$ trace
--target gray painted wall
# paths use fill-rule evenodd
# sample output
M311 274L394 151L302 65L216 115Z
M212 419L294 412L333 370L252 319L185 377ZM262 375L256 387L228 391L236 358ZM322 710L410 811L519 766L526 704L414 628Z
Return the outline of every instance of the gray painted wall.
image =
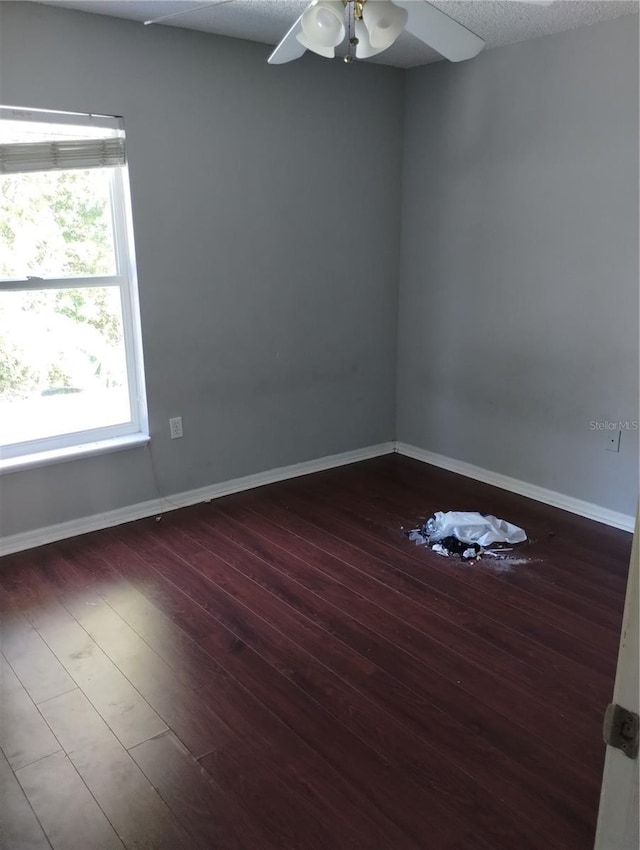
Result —
M263 45L20 3L0 3L0 101L27 106L124 114L127 128L152 440L152 446L0 477L0 534L12 534L154 498L157 491L150 459L152 453L160 492L169 494L296 462L397 438L421 447L631 514L637 497L637 449L633 433L624 433L620 455L604 452L604 434L589 430L590 420L638 418L638 157L637 18L629 18L487 52L466 65L441 63L407 73L370 65L349 67L308 56L291 66L268 68ZM169 441L168 417L184 416L185 439ZM400 267L400 316L396 316Z
M604 433L590 430L591 420L638 420L638 20L634 16L487 52L466 65L439 64L408 72L406 96L398 366L397 438L420 447L629 514L635 513L638 473L637 433L623 433L620 454L606 452Z
M394 435L395 369L403 72L387 68L330 63L312 56L284 68L267 67L268 46L164 27L149 27L109 18L15 2L0 4L0 102L25 106L124 115L127 133L153 455L161 493L170 494L264 470L391 440ZM1 534L12 534L142 501L157 496L148 449L138 449L1 476ZM184 417L184 440L169 441L168 417Z

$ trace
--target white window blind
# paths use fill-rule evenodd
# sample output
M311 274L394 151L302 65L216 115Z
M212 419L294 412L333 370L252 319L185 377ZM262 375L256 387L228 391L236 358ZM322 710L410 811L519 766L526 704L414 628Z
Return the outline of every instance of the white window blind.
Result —
M0 173L19 173L39 171L62 170L78 168L87 169L120 166L125 164L125 147L123 138L94 138L92 139L75 139L27 143L10 143L0 144Z
M114 116L53 112L7 107L0 107L0 174L77 169L106 168L125 165L125 143L122 119Z

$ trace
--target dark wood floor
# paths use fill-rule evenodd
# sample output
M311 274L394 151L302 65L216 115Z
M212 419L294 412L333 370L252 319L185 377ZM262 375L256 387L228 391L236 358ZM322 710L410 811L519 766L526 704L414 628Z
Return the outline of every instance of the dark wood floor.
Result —
M600 733L602 712L612 692L631 535L397 456L390 456L232 496L207 504L4 558L0 563L1 646L0 805L6 850L137 848L379 850L588 850L592 847L604 750ZM409 544L400 530L440 509L481 510L522 525L535 541L520 548L516 565L485 560L470 566Z

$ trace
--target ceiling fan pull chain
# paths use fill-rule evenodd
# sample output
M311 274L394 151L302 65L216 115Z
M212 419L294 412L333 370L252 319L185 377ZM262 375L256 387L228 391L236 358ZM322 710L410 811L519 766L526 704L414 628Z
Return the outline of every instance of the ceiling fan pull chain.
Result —
M358 0L348 0L347 4L348 32L348 40L347 53L344 58L344 63L349 63L353 62L353 55L352 51L355 44L357 44L357 40L353 33L353 28L355 16L355 5Z

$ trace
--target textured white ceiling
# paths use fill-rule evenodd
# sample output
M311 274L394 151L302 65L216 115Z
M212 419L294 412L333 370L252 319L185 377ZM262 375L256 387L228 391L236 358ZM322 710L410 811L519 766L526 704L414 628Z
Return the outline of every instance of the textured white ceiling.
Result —
M274 45L278 42L308 4L310 0L230 0L201 9L204 0L38 0L47 4L142 22L181 11L186 13L158 24L202 31ZM488 49L639 12L640 0L558 0L550 6L516 0L434 0L433 4L486 40ZM391 48L369 61L406 68L438 60L440 56L413 36L404 32ZM629 26L638 26L635 18L629 20Z

